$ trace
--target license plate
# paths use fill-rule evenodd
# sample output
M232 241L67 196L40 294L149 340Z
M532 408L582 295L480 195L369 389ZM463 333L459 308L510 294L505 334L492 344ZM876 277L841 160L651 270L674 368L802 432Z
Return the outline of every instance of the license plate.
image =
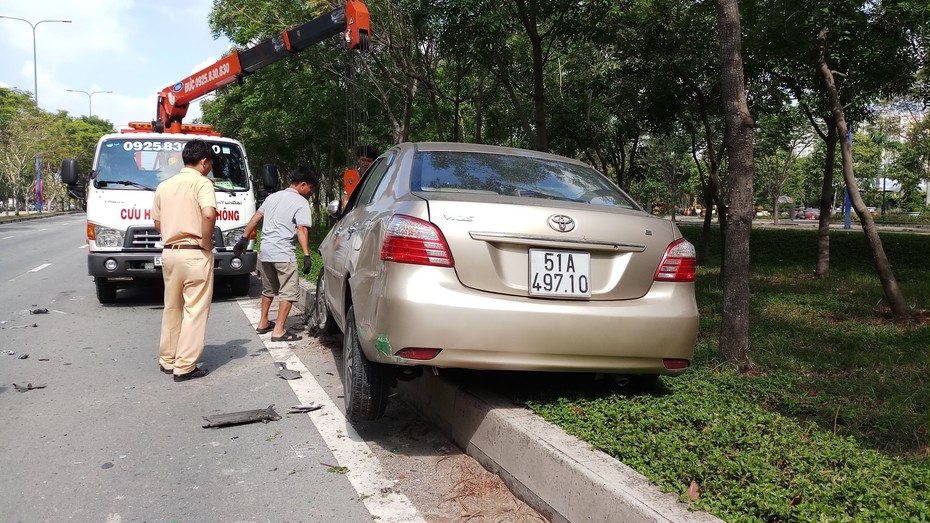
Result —
M591 297L590 280L590 253L574 251L559 251L536 249L530 249L529 294L533 296L586 297Z
M162 265L162 257L160 256L155 256L154 259L154 266L157 267L161 267Z

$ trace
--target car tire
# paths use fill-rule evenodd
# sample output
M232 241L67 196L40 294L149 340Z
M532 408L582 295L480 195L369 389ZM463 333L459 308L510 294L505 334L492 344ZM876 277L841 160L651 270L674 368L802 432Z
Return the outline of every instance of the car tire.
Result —
M343 346L343 376L346 417L350 422L369 421L379 419L384 413L387 401L389 379L387 370L385 366L369 361L363 352L358 335L355 319L354 307L350 307L347 313Z
M310 312L308 324L308 330L314 335L318 336L334 334L338 329L335 319L332 315L325 300L325 282L324 275L325 269L321 268L317 281L313 305Z
M229 282L231 291L234 296L245 296L248 294L251 284L251 275L247 273L242 275L231 276Z
M108 281L104 278L95 278L96 293L99 303L104 304L110 304L116 302L116 297L117 289L115 284Z

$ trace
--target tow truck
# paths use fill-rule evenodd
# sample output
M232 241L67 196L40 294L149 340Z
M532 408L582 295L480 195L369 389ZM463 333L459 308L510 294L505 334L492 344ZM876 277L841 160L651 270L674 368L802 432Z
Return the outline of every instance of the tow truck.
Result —
M241 142L219 135L211 125L182 123L190 103L203 96L245 78L266 66L338 34L348 49L367 49L369 45L369 12L361 1L348 0L345 5L267 39L245 50L234 50L224 58L180 81L165 87L158 95L155 119L149 122L130 122L127 129L100 137L96 147L87 190L80 186L77 160L68 158L62 162L60 175L70 192L85 199L87 218L88 272L94 279L98 301L103 304L116 302L118 288L146 279L161 279L161 255L163 243L150 215L156 186L182 168L181 152L188 141L197 138L207 141L221 158L222 168L213 174L217 205L217 220L214 235L214 269L217 280L229 282L233 295L246 295L249 289L250 275L257 263L253 234L246 252L237 257L232 251L257 207L246 151ZM277 188L278 176L276 166L265 165L262 175L264 189L270 192Z

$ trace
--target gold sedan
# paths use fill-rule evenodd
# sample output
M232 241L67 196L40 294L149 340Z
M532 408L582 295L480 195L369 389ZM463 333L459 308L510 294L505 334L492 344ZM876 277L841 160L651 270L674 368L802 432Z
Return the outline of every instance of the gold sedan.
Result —
M686 371L693 356L698 326L694 287L695 251L671 221L647 214L625 193L586 163L559 156L527 150L458 143L403 143L382 154L368 170L343 210L335 200L328 209L337 222L319 246L323 259L311 325L319 332L344 331L344 380L347 417L355 422L382 416L392 380L415 375L419 367L678 375Z

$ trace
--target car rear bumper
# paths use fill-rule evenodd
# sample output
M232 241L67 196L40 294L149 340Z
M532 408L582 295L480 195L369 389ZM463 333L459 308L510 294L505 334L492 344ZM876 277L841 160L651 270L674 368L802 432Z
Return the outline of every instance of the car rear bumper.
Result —
M684 369L667 370L663 358L692 360L698 329L698 312L691 283L656 282L644 297L632 300L606 301L579 301L535 299L477 291L463 287L452 269L390 264L387 275L368 297L355 297L356 313L360 327L360 338L370 359L383 363L477 369L680 374ZM404 359L393 355L407 347L443 349L434 359L424 361Z

